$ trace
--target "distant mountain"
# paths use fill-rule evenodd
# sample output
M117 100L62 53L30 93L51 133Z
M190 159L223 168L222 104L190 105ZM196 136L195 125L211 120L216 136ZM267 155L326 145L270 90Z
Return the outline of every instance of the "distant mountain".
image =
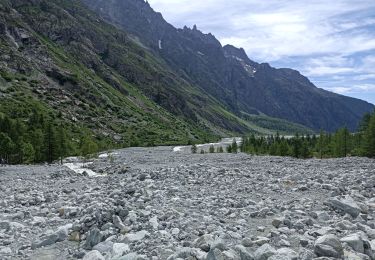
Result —
M356 129L363 114L373 110L374 106L364 101L332 93L316 87L305 77L297 71L290 69L276 69L267 64L260 64L250 60L243 49L239 49L229 45L222 47L219 41L211 34L204 34L195 27L191 28L176 29L165 21L160 13L155 12L148 3L142 0L83 0L90 8L96 12L105 20L130 33L156 56L162 58L178 76L214 98L230 112L243 119L249 118L249 115L264 115L283 119L304 125L317 130L322 129L333 131L342 126L346 126L352 130Z

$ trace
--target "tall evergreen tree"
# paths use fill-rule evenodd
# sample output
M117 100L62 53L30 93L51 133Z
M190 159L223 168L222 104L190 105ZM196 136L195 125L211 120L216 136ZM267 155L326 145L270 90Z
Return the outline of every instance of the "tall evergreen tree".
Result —
M324 144L325 134L323 130L321 130L320 133L318 143L318 150L320 159L323 159L323 154Z
M375 156L375 114L374 112L369 121L369 122L368 126L365 132L364 143L364 148L366 156L374 158Z
M238 147L236 139L234 138L232 142L231 148L231 152L233 153L237 153L238 151Z
M1 161L5 163L9 163L10 161L10 157L15 147L15 145L9 136L5 133L0 132L0 157Z
M196 145L197 144L193 144L191 147L191 152L194 154L196 154L198 149Z
M98 151L98 146L89 135L87 135L83 138L81 146L81 154L87 158L88 158L97 153Z
M52 121L48 121L46 125L46 127L44 135L44 151L46 160L48 163L52 163L57 157L58 153L58 147L57 143L56 132L53 124Z
M67 141L66 132L62 124L61 123L59 128L58 135L58 155L60 160L60 164L63 164L63 158L66 156L68 149Z

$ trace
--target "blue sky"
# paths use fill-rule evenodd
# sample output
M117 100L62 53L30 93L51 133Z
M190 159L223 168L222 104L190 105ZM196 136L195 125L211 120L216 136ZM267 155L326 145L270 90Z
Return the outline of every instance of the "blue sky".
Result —
M211 32L224 44L230 44L244 48L251 59L258 62L267 62L276 67L287 67L296 69L306 76L317 86L338 93L362 99L375 104L375 0L335 0L331 1L323 0L242 0L147 0L156 11L161 12L167 21L179 28L185 25L192 27L195 23L200 30L206 33Z

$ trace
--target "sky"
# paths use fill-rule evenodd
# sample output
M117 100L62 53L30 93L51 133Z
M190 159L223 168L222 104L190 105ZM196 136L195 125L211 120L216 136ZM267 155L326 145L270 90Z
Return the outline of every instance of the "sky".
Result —
M214 34L223 45L228 44L244 48L250 59L261 63L266 62L277 68L292 68L298 70L307 77L317 86L337 93L362 99L375 104L375 0L229 0L147 0L155 11L161 12L166 20L177 28L181 28L186 25L191 28L196 24L201 32Z

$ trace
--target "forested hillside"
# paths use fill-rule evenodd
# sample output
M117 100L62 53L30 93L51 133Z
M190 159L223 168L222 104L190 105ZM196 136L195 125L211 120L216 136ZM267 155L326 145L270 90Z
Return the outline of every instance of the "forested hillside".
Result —
M318 136L312 135L300 136L298 134L291 138L286 138L277 134L276 136L261 137L259 138L253 135L243 138L243 142L241 147L241 151L252 154L264 155L287 156L292 156L298 158L309 158L313 157L320 158L331 158L353 156L360 156L375 157L375 111L374 113L365 115L356 133L352 133L346 128L342 128L334 133L327 133L322 130ZM229 149L232 151L237 151L237 149Z

